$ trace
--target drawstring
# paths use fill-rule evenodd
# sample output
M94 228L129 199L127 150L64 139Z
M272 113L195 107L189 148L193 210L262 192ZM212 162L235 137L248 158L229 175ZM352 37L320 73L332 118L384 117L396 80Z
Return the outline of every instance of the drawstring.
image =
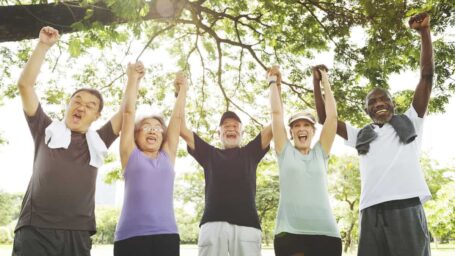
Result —
M384 211L384 204L379 204L376 210L376 216L375 223L375 227L377 227L378 223L378 216L379 214L382 215L382 219L384 223L384 226L387 227L388 225L386 219L385 212L387 211Z

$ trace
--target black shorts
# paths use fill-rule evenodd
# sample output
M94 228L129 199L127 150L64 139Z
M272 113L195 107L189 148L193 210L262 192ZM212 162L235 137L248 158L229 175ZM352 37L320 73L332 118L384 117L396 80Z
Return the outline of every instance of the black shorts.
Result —
M139 256L179 256L179 251L180 239L178 234L161 234L159 235L155 235L139 236L121 240L114 242L114 256L132 256L130 255Z
M274 248L276 256L289 256L298 253L302 253L306 256L342 256L342 244L340 238L321 235L306 235L286 233L281 233L276 235L274 239Z
M72 256L76 255L81 256L90 256L91 242L89 231L64 230L41 228L30 226L25 226L16 231L15 235L12 256Z

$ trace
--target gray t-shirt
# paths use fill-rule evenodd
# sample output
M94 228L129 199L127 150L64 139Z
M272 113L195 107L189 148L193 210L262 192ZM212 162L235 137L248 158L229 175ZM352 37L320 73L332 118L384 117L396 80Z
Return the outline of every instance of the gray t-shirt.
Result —
M32 226L44 228L71 230L85 230L96 233L96 226L94 212L95 205L94 200L97 168L89 165L90 157L85 134L71 132L71 142L68 149L50 149L45 143L45 128L52 123L39 104L36 114L30 117L26 115L27 120L34 143L34 155L33 172L23 201L20 216L15 231L24 226ZM118 136L114 134L110 120L97 132L108 148Z

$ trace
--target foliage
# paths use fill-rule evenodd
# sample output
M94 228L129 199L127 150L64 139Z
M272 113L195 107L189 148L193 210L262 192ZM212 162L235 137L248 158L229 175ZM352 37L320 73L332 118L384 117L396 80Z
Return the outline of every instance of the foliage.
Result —
M118 222L120 212L117 208L101 207L97 207L95 210L96 221L97 225L97 233L91 237L94 244L113 244L114 240L114 236L116 225Z
M0 191L0 244L10 244L13 242L14 230L18 216L19 216L21 203L22 202L23 194L15 193L14 194Z
M331 156L329 163L329 194L334 197L335 201L332 207L339 228L343 243L344 252L347 252L357 241L359 228L358 227L359 206L361 186L359 165L357 156L347 155L342 156Z
M20 207L22 200L23 195L21 194L13 194L0 191L0 226L2 226L10 223L14 220L18 218L20 211Z
M273 244L274 233L275 229L275 220L278 207L279 195L279 188L278 167L275 159L271 157L269 152L263 159L258 166L257 175L256 205L261 225L263 236L263 242L267 245Z
M407 2L399 1L327 1L269 0L265 1L233 0L194 1L178 0L184 4L181 15L173 19L148 20L148 6L144 0L127 1L105 0L104 4L127 23L103 26L96 22L96 12L88 11L86 19L73 25L81 27L81 31L64 37L48 59L54 75L43 89L47 102L60 104L66 100L72 88L77 88L83 85L101 89L111 105L118 105L124 82L124 67L120 64L126 55L138 55L138 44L144 46L141 59L154 59L153 52L159 49L166 50L170 55L172 66L188 71L193 85L188 114L192 126L205 131L213 130L215 123L208 113L218 113L229 108L243 112L258 128L267 122L266 107L262 99L268 98L263 76L266 67L278 62L285 73L284 92L286 109L293 112L297 109L313 107L309 86L310 66L314 64L332 62L327 59L312 60L318 53L333 50L334 66L330 71L340 118L362 126L368 120L362 110L362 102L367 90L375 86L390 88L401 86L389 81L390 75L413 69L418 74L420 36L406 27L408 18L421 11L428 11L432 17L436 71L434 90L430 108L430 112L441 112L455 90L454 65L455 46L452 37L447 36L449 29L454 27L455 21L453 13L455 9L453 1L440 0ZM0 54L4 60L0 64L6 78L1 81L0 95L14 98L17 94L15 70L23 65L33 47L30 40L18 43L5 43L0 46ZM152 98L160 109L167 109L168 104L160 103L172 89L168 85L171 72L157 65L149 69L147 83L153 82L153 88L144 87L141 93L141 103L149 103ZM397 90L398 109L407 109L412 93ZM68 72L67 67L73 67L82 61L84 66ZM82 1L81 5L92 9L93 1ZM93 51L93 47L106 49ZM92 59L87 62L80 59Z
M175 205L176 219L179 227L181 243L186 244L197 243L199 229L199 225L204 209L204 191L205 183L202 168L199 166L196 167L194 161L191 166L191 170L183 170L185 171L176 181L174 198L175 196Z
M424 204L428 222L428 227L433 237L437 243L446 243L455 238L455 171L454 167L444 168L438 168L436 163L424 157L421 161L422 166L424 170L426 179L432 195L432 200Z

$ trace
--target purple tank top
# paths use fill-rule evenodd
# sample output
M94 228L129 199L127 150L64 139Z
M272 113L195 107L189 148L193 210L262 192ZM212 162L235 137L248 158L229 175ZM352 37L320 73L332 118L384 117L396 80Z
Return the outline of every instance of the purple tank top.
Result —
M125 183L125 190L122 210L115 234L115 241L123 240L131 237L148 235L163 234L178 234L174 213L173 202L173 190L175 173L169 157L161 149L156 159L152 159L146 156L139 150L135 147L129 158L125 171L124 177Z

